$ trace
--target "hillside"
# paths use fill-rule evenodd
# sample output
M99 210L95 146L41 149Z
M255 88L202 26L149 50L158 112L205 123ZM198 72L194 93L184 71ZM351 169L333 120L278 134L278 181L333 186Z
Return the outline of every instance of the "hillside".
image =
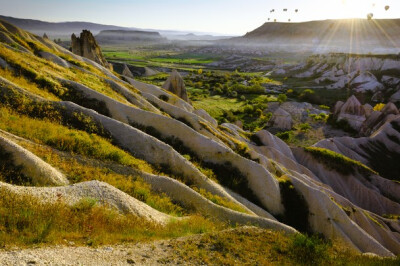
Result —
M166 38L163 38L158 32L146 31L139 31L117 30L103 30L96 36L96 40L101 44L117 44L137 42L159 42L166 41Z
M182 99L186 93L182 78L175 70L163 86L169 90L120 75L86 58L78 56L52 42L0 20L0 248L76 243L89 246L173 238L249 225L276 232L286 240L301 237L300 247L314 246L304 234L315 234L335 243L355 256L371 253L384 257L394 257L400 254L400 183L382 177L375 170L335 152L319 148L292 149L279 138L264 130L253 133L229 123L219 124L204 110L195 110L189 100ZM237 252L228 240L211 243L206 240L202 245L231 254ZM390 139L400 139L399 117L391 125L381 127L383 139L390 133ZM400 142L393 141L393 151L400 151ZM284 246L278 246L280 253L289 252ZM256 248L247 242L246 248Z
M55 23L42 21L38 20L28 19L23 19L5 16L0 15L0 19L8 22L16 26L33 33L41 36L45 33L52 38L67 38L69 39L72 33L78 34L84 29L90 30L93 34L97 34L103 30L122 30L127 28L123 27L86 22L61 22Z
M263 45L272 47L281 44L283 49L308 50L319 52L342 52L365 53L371 52L378 53L399 53L400 39L398 33L400 29L400 19L378 19L374 20L360 19L354 19L352 20L333 20L315 21L296 23L268 22L240 38L232 39L236 42L249 45Z

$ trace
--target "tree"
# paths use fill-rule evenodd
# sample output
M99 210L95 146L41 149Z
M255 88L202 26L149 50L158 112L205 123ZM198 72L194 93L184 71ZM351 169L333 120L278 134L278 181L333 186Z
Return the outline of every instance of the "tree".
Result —
M287 96L284 94L279 94L278 99L277 97L278 102L282 103L286 101L287 100Z

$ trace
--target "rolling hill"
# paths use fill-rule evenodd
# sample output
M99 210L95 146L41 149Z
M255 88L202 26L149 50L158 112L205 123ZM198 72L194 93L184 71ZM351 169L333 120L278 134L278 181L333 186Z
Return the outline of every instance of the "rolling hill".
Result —
M320 52L318 51L361 53L400 53L400 36L398 33L400 30L400 19L385 19L370 20L364 19L348 19L346 20L330 20L295 23L268 22L239 38L230 39L231 44L241 45L273 47L280 46L282 50L290 50L297 51L306 50Z

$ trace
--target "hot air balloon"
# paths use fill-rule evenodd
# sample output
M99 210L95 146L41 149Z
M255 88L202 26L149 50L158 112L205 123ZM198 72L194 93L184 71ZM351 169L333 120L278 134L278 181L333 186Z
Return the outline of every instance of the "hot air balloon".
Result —
M385 7L385 11L389 10L390 8L390 6L386 5Z
M288 19L288 22L291 22L291 19Z
M286 8L282 10L285 12L287 12L288 9Z
M367 14L367 19L370 20L372 19L374 15L372 14L374 13L371 13Z
M295 9L296 14L299 10L297 9Z

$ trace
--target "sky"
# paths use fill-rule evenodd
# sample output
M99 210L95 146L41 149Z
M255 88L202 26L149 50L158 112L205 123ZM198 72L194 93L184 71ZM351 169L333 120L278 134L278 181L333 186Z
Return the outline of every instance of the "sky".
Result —
M288 18L293 22L328 19L349 18L365 18L368 13L373 13L375 18L400 18L400 0L274 0L172 0L54 0L0 0L0 11L1 15L55 22L74 21L84 21L105 24L148 29L176 30L219 33L227 35L242 35L260 26L270 18L270 21L288 22ZM387 5L391 6L388 12L383 8ZM272 8L276 11L271 13ZM284 12L285 7L288 11ZM296 14L295 9L299 10Z

